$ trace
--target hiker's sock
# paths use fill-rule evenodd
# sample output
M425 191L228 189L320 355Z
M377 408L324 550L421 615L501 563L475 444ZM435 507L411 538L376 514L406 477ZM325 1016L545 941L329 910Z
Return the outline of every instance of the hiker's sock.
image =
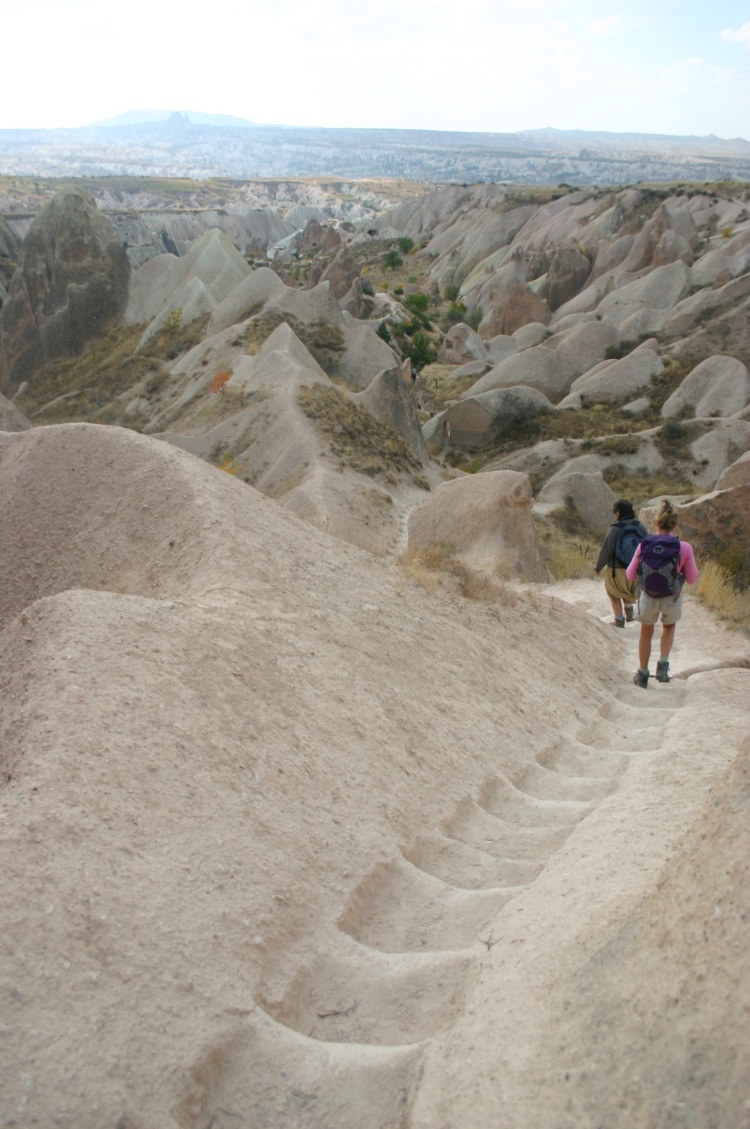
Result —
M645 668L639 667L639 672L647 678L649 677L649 672L648 668Z

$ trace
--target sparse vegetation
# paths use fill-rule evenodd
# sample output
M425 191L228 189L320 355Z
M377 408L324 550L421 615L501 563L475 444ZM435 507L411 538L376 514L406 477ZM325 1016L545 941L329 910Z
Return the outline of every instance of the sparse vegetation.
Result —
M750 631L750 598L747 587L740 587L730 572L717 561L708 559L700 563L700 578L696 587L696 593L703 602L733 626L746 631Z
M225 386L230 379L232 374L227 370L219 370L213 377L210 387L210 391L215 394L224 394Z
M680 475L668 475L664 473L650 474L644 469L640 471L632 471L619 464L612 464L603 471L603 477L612 490L620 497L628 498L637 509L648 500L669 495L697 496L705 491L696 487L695 483Z
M308 324L301 322L292 315L276 309L272 309L253 318L245 331L244 340L245 350L251 355L256 355L269 336L282 324L287 324L323 369L328 373L335 368L335 357L344 350L344 337L340 328L324 322Z
M395 483L401 475L408 474L417 485L428 488L421 464L395 429L379 421L341 390L321 383L299 388L298 402L305 413L317 426L328 443L332 453L341 464L368 475L384 477L389 483Z
M518 599L518 591L507 583L506 577L499 572L496 578L472 569L458 558L454 545L443 544L422 550L409 549L398 560L407 577L431 592L437 591L444 583L452 581L465 598L481 602L514 605Z
M593 568L600 546L600 539L595 540L587 533L566 532L558 524L535 515L534 520L536 535L541 557L555 580L590 578Z

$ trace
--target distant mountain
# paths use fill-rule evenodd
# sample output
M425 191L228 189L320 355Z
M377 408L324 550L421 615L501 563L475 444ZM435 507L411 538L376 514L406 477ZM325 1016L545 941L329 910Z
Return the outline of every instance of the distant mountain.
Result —
M145 176L162 178L237 179L320 176L399 179L438 183L498 183L621 186L641 182L750 180L750 142L743 139L725 140L714 137L679 137L546 129L507 133L469 133L422 130L331 129L252 124L241 119L207 114L145 110L128 112L107 122L78 129L0 130L0 174L55 177Z
M242 127L251 126L255 124L249 120L229 115L220 115L203 113L194 111L171 111L155 109L132 109L111 118L91 123L90 127L107 127L125 125L137 125L152 122L164 122L176 117L187 118L189 122L197 124L221 127Z

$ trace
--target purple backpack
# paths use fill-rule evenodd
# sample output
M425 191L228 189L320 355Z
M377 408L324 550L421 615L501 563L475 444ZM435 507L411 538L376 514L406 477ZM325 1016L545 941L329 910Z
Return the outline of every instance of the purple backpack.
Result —
M682 586L682 579L679 572L680 558L680 541L676 536L650 535L641 540L641 554L638 570L638 582L640 587L648 596L658 599L667 598L679 594Z

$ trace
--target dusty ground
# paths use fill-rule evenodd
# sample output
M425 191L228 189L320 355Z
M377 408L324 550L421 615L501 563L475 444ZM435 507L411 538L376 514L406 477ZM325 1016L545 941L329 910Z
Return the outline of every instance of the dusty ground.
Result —
M476 1127L735 1129L750 1124L750 979L748 965L748 641L723 629L693 600L678 630L673 683L643 692L632 686L637 630L612 631L601 584L577 581L491 607L421 590L394 565L327 537L240 483L168 445L120 430L68 424L0 437L0 653L1 859L0 1110L5 1125L102 1129L286 1129L472 1129Z

